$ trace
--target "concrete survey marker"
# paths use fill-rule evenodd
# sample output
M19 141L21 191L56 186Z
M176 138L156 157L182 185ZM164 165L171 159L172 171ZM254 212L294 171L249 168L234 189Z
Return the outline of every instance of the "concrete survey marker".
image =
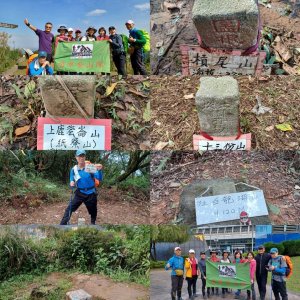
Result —
M228 76L218 78L210 77L204 77L200 79L200 88L196 95L196 103L201 130L204 133L210 136L237 136L239 127L239 89L237 80Z
M39 85L47 114L46 116L61 117L84 117L81 111L71 99L68 93L69 90L88 117L94 117L94 105L96 89L96 80L95 76L71 75L65 75L63 76L42 76L38 78ZM59 82L63 81L63 85Z
M80 290L72 291L67 293L66 295L66 299L69 300L92 300L92 296L85 291L81 289Z
M212 223L225 221L236 220L240 219L240 214L242 211L246 211L250 218L259 216L263 216L268 215L268 211L264 196L262 190L255 190L246 192L225 194L213 196L203 197L199 197L195 198L196 217L196 221L197 225L203 225Z
M257 0L195 0L192 12L194 24L201 38L203 45L210 48L231 49L241 49L245 50L253 46L257 43L259 24L259 12Z
M238 180L234 180L229 178L221 178L223 179L201 180L197 180L188 185L184 188L180 198L179 212L177 216L177 221L188 225L211 224L217 223L227 225L225 224L240 225L240 219L239 210L245 210L251 218L252 224L270 224L268 213L262 191L242 183ZM209 202L205 199L212 197L212 203L216 204L216 197L219 202L215 205L210 206ZM196 199L206 200L205 204L202 202L196 206ZM198 211L196 220L196 207ZM247 206L253 204L253 208ZM233 204L230 202L234 201L238 201ZM251 196L249 192L254 192Z

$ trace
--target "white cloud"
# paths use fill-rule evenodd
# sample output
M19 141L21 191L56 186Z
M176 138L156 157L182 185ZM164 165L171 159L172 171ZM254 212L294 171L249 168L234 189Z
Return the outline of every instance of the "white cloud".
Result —
M100 9L96 9L92 11L91 11L86 14L86 16L98 16L103 14L107 12L106 10Z
M134 5L135 8L142 11L150 10L150 2L145 2L147 3L138 4Z

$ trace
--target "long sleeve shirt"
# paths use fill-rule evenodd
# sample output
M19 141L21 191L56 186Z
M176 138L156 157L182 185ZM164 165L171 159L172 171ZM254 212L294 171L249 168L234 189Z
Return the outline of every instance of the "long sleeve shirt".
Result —
M53 71L52 67L47 65L45 68L43 67L36 68L35 65L36 59L29 64L29 68L28 72L29 76L32 76L43 75L43 72L46 71L46 74L49 75L53 75Z
M174 256L170 258L165 267L166 271L167 270L170 268L172 269L171 276L176 276L176 274L175 270L177 269L184 270L184 261L183 257L174 255ZM171 267L167 267L168 263L170 266Z
M123 43L121 35L115 34L114 35L110 35L109 37L112 41L111 45L112 49L112 53L113 55L117 55L124 51Z
M93 174L86 172L84 168L80 170L78 166L78 173L80 177L77 181L75 175L74 168L71 169L70 174L70 182L72 181L76 182L77 187L81 193L88 194L96 193L95 192L95 185L94 178L99 179L97 180L102 181L102 171L98 171L94 174Z
M133 42L130 42L130 44L134 47L141 48L146 44L146 40L144 36L141 31L135 28L134 28L130 30L129 31L130 36L134 38L137 41Z

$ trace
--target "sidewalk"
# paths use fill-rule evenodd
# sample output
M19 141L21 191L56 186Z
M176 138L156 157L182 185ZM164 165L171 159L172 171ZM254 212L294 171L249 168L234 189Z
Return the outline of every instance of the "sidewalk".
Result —
M170 271L166 271L162 269L155 269L150 271L150 277L151 282L150 291L150 300L171 300L170 292L171 288ZM186 280L184 280L182 292L182 299L187 300L188 299L187 284ZM202 299L201 284L202 284L201 280L197 280L197 293L200 296L194 300ZM288 300L300 300L300 296L292 293L288 291ZM267 293L266 300L271 300L271 295L270 286L267 286ZM227 294L225 299L230 299L234 299L234 292L230 293L232 294ZM209 300L219 300L224 299L219 296L209 297ZM246 299L246 292L242 290L242 294L241 300ZM255 283L257 300L259 299L259 294L257 289L257 285ZM275 300L273 293L272 295L272 300Z

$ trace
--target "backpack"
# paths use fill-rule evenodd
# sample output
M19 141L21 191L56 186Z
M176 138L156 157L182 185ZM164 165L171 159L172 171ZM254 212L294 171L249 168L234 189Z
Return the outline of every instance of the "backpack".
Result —
M150 37L149 33L145 30L141 29L143 30L139 30L142 34L146 41L146 42L143 46L143 51L146 52L150 52Z
M120 37L121 35L124 51L125 53L129 53L128 52L129 45L128 38L125 34L120 34Z
M293 265L290 257L288 256L283 256L283 258L286 262L287 266L285 276L286 274L286 278L290 278L293 272Z

